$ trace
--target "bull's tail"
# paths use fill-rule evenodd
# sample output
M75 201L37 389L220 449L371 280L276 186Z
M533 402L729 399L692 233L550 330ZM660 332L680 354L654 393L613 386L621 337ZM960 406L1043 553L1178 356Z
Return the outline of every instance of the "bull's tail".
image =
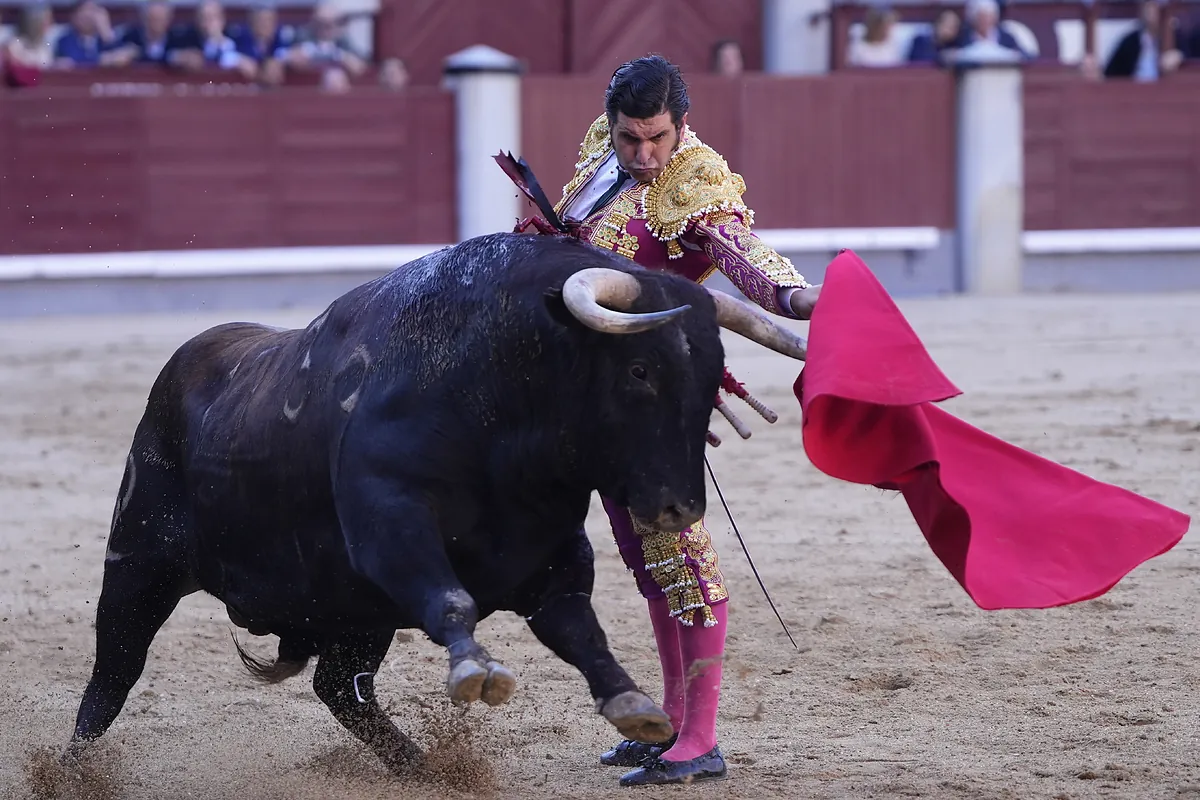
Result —
M275 684L297 675L304 670L312 656L316 654L312 649L290 639L280 638L277 657L273 660L261 660L243 648L235 635L231 633L235 647L244 667L257 679L269 684Z

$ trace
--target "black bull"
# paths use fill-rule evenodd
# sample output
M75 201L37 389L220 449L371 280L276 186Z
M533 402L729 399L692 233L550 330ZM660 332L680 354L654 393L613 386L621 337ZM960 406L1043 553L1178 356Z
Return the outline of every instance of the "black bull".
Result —
M141 674L150 642L182 597L201 589L225 602L231 621L257 635L278 634L278 659L263 663L237 648L249 670L269 682L293 676L317 656L313 690L344 726L398 772L412 767L421 753L377 705L372 681L397 629L418 628L449 653L448 695L456 702L506 703L515 690L515 677L472 638L478 620L502 609L521 615L540 642L583 674L599 711L626 737L661 742L673 733L669 720L614 659L592 607L593 552L582 529L593 490L625 503L641 521L678 531L702 516L705 500L703 462L706 432L724 366L719 327L726 327L798 359L804 344L757 309L669 274L644 270L621 257L569 238L496 234L438 251L346 293L303 330L280 330L243 322L216 326L181 345L158 375L132 442L112 521L96 621L96 660L78 712L71 752L108 730Z

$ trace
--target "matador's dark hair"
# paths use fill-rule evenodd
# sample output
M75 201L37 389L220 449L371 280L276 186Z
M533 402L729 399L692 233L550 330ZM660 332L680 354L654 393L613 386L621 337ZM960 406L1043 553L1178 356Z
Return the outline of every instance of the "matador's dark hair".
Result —
M605 109L610 125L614 124L619 112L633 119L647 119L669 111L673 123L678 127L689 108L690 103L685 82L678 67L660 55L654 54L625 63L614 72L605 94Z

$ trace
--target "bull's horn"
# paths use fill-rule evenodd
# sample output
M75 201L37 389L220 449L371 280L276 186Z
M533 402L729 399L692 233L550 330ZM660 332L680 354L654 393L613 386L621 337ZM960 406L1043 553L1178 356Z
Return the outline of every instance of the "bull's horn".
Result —
M628 313L624 310L630 308L642 289L636 277L622 271L605 268L588 268L575 273L568 278L563 287L563 298L567 307L578 320L588 327L601 332L619 334L629 334L641 332L660 326L688 310L691 306L687 305L664 311L643 313Z
M720 326L733 331L753 341L784 355L800 360L805 360L807 348L806 340L783 327L758 308L747 304L726 293L712 289L708 289L716 305L717 321Z

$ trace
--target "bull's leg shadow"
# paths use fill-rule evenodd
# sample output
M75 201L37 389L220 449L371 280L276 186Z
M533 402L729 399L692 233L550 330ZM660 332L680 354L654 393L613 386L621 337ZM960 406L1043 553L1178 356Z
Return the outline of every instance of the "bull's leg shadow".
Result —
M143 672L150 644L181 598L199 589L189 577L185 536L189 521L175 477L165 467L148 464L135 456L136 446L127 462L110 534L96 616L96 653L92 674L81 699L69 754L77 754L85 743L99 738L109 729L123 708L129 694Z
M594 578L594 553L582 526L574 538L565 545L559 556L548 569L534 578L514 609L525 617L531 630L540 641L560 658L580 671L587 682L597 710L627 739L650 743L669 741L674 732L669 715L651 700L618 662L608 646L606 635L595 613L591 600Z
M394 631L385 630L366 634L342 637L321 652L313 681L314 692L347 730L371 749L394 774L405 774L419 766L422 756L420 749L411 739L399 730L379 705L374 693L374 677L390 646Z
M449 658L447 693L454 703L462 705L480 700L493 706L508 702L517 688L515 675L492 658L489 653L472 638L479 618L478 606L457 578L434 525L432 512L424 503L405 497L402 490L387 482L383 487L374 476L355 475L347 470L338 489L338 512L351 553L353 567L387 593L399 610L417 615L420 627L435 644L446 648Z

